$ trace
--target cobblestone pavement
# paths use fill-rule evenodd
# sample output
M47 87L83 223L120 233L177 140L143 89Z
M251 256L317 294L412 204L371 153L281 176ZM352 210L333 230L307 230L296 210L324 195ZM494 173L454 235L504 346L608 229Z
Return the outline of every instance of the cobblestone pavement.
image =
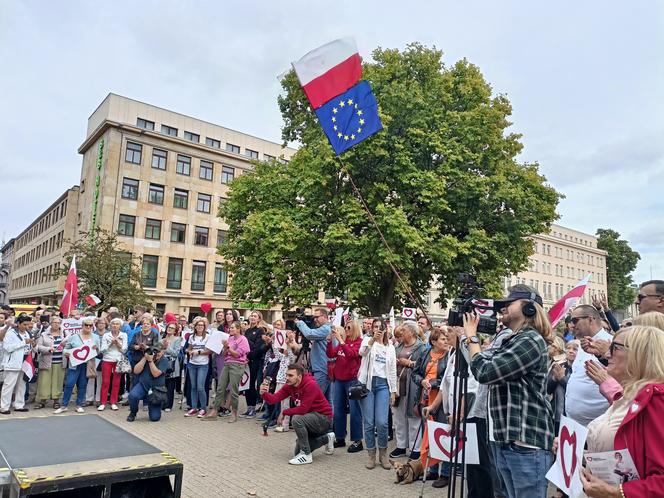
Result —
M252 491L258 497L297 497L301 496L338 497L354 496L361 497L418 497L421 484L401 485L394 484L394 471L377 467L372 470L365 469L366 451L349 455L344 448L335 449L334 455L325 455L322 449L314 451L314 464L292 467L286 462L292 457L295 439L294 432L278 433L270 431L268 437L262 437L262 428L253 420L238 419L236 424L228 424L224 418L214 422L203 422L195 418L184 418L184 412L176 408L171 413L164 413L161 421L154 423L147 421L147 412L141 411L134 423L126 423L127 407L115 412L107 410L100 415L147 442L179 458L184 465L183 497L192 498L217 497L248 497ZM424 497L447 496L447 489L435 489L427 482L424 492ZM49 415L50 409L29 411L28 416ZM70 411L60 416L77 416L70 405ZM86 413L97 413L94 407L86 408ZM390 450L394 447L390 441Z

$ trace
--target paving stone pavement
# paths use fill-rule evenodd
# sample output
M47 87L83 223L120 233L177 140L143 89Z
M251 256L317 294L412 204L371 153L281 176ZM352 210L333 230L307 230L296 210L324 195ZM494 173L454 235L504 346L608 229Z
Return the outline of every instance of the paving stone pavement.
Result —
M161 421L154 423L148 421L147 412L140 411L134 423L126 422L127 408L123 407L118 412L107 410L100 415L147 442L179 458L184 463L183 498L228 497L250 497L249 492L256 492L253 496L266 498L310 496L327 497L418 497L421 484L401 485L394 484L395 472L377 467L372 470L365 469L366 451L349 455L344 448L335 449L334 455L325 455L322 449L314 451L314 464L292 467L286 462L292 457L295 438L294 432L278 433L270 431L268 437L262 436L262 428L253 420L238 419L236 424L228 424L224 418L214 422L204 422L196 418L186 418L183 411L176 408L171 413L164 413ZM424 497L447 497L447 489L435 489L427 482L424 491ZM20 415L41 416L49 414L50 409L32 411ZM70 405L70 411L60 416L77 416ZM94 407L88 407L86 413L98 413ZM390 441L390 450L394 447Z

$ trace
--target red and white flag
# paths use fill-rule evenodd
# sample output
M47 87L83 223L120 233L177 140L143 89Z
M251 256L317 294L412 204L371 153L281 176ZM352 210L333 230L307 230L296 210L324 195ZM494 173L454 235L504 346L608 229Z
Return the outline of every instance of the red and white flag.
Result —
M361 61L355 41L351 38L343 38L335 40L313 50L303 56L300 60L293 62L293 66L305 93L314 109L318 108L333 98L343 93L357 83L361 77L362 71Z
M63 297L60 306L60 310L64 318L69 317L70 313L75 309L78 303L78 290L75 255L72 260L67 278L65 282Z
M85 297L85 301L91 306L95 306L101 303L101 301L96 295L92 294L89 295Z
M578 301L584 294L591 275L588 275L578 283L551 308L548 313L552 327L555 327L556 325Z
M21 369L25 374L30 381L34 375L36 369L35 368L32 356L32 353L29 353L25 359L22 364Z

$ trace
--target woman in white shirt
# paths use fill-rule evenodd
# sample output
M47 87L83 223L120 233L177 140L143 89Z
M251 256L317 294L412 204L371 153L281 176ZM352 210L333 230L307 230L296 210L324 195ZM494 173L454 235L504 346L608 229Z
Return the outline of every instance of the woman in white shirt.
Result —
M187 353L189 354L188 371L191 389L191 409L184 415L189 417L197 414L198 419L204 417L206 413L206 409L207 394L205 388L205 384L208 372L211 351L205 348L208 339L207 326L207 320L199 317L194 323L194 332L189 336Z
M377 444L380 464L385 469L391 469L387 454L388 434L388 419L389 407L394 404L397 390L396 369L396 355L394 347L389 341L385 323L379 319L375 319L372 324L372 335L364 338L359 352L362 358L358 376L359 382L366 385L368 393L360 402L363 416L364 436L369 458L366 467L371 470L375 467L376 447L376 431L378 438Z
M120 383L123 374L116 371L116 367L118 362L123 359L127 349L127 333L120 331L123 324L123 320L119 318L114 318L110 323L110 331L102 336L100 351L103 355L101 366L102 375L99 411L103 411L106 405L110 384L111 390L110 402L112 411L118 410L118 403Z

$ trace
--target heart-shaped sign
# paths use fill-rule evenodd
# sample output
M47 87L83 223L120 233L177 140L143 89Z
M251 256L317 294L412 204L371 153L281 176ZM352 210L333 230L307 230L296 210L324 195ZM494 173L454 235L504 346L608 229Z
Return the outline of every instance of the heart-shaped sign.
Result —
M284 331L280 330L276 330L275 333L275 340L278 347L278 348L282 348L284 346L285 342L285 335Z
M212 304L208 302L203 302L200 304L200 308L206 315L212 308Z
M86 345L83 346L75 349L71 353L74 358L75 358L80 361L84 361L87 359L90 352L90 346Z
M569 489L571 480L576 470L577 462L577 441L576 432L570 434L567 427L563 426L561 429L559 445L559 457L561 461L561 465L565 484ZM565 458L565 449L567 444L571 447L571 462L567 462ZM568 464L570 464L569 470L568 468Z
M416 309L414 308L404 308L402 311L402 317L407 319L411 319L415 317L416 315Z
M434 440L439 449L445 454L447 458L454 457L456 453L457 453L463 449L463 432L459 431L457 442L456 451L453 452L451 445L451 432L439 427L435 429L433 434Z

